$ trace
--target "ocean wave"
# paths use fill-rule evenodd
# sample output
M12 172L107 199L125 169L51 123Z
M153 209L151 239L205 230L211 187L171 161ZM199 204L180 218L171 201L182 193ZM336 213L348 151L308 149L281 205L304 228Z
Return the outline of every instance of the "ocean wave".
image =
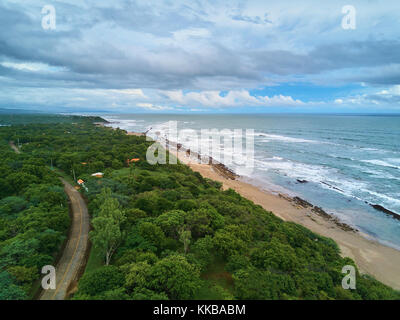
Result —
M396 164L400 165L400 158L387 158L386 160L395 164Z
M391 163L386 160L390 160L389 159L381 160L377 159L373 159L371 160L359 160L362 162L371 164L386 167L397 169L399 169L400 167L398 164Z
M262 133L256 133L253 135L258 136L259 136L267 138L264 142L269 142L269 140L274 140L291 143L326 143L326 142L314 140L298 138L291 137L279 135Z
M138 131L136 132L144 131L145 127L144 125L145 121L146 120L136 119L122 119L116 116L108 116L103 118L111 123L104 124L109 127L115 128L119 128L123 130L132 131Z
M273 157L274 158L265 158L261 160L255 160L257 167L255 168L265 171L274 171L281 175L286 176L294 180L304 180L315 183L326 189L332 190L348 197L355 198L358 200L363 201L364 200L354 195L361 188L366 188L368 183L361 181L357 181L343 176L338 169L324 166L306 164L285 159Z
M356 169L361 172L369 175L375 178L381 179L385 179L400 180L400 176L398 177L395 176L389 173L378 170L376 170L370 169L360 165L350 165L348 166Z
M389 207L392 206L400 206L400 199L397 199L392 197L385 194L380 193L367 189L362 189L359 191L365 192L383 200L385 200ZM389 210L393 210L391 209L389 208Z
M386 153L390 151L387 150L374 148L368 147L357 147L365 151L370 151L380 153ZM358 146L353 146L356 147Z
M367 182L355 180L344 176L337 170L332 168L295 162L288 160L279 160L271 158L264 158L266 159L256 161L258 168L264 171L269 171L271 170L281 175L286 176L294 180L300 179L317 184L321 187L335 192L349 198L355 199L363 203L374 204L380 204L392 211L395 212L400 205L400 200L395 198L396 197L371 190L370 186ZM388 180L388 175L381 175L381 178L386 177ZM398 179L396 177L390 176L390 178ZM373 172L378 174L378 172Z
M264 171L272 170L294 179L303 179L314 182L319 183L327 179L327 177L331 176L335 173L337 173L335 169L314 165L306 164L285 159L278 157L274 157L270 158L266 158L262 160L254 160L259 166L258 168Z

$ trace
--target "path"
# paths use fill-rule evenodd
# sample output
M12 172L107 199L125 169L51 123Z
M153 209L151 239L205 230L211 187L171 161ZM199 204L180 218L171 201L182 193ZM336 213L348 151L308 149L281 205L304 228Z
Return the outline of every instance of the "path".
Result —
M71 287L78 281L79 272L86 262L86 252L88 248L89 218L87 207L80 193L65 180L61 179L64 185L64 189L70 200L72 213L72 223L65 248L56 268L56 289L43 290L39 300L64 300L67 296Z
M12 149L17 153L18 153L19 155L20 151L16 145L15 145L13 141L10 141L9 144Z

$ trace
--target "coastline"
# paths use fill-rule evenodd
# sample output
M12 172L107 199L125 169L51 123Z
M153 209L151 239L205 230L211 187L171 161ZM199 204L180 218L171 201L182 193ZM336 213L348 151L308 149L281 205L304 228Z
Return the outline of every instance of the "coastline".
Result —
M332 238L339 245L342 257L349 257L353 259L359 268L360 272L368 274L385 284L397 290L400 290L400 274L399 270L400 262L400 251L382 244L375 240L369 239L367 235L355 230L347 225L342 223L335 218L328 217L310 204L302 203L300 198L291 198L281 194L277 195L263 190L239 179L234 180L227 177L220 173L213 165L207 164L200 164L186 156L185 152L178 151L178 157L181 162L187 164L191 169L200 173L203 177L218 181L222 183L223 189L227 189L231 188L246 198L261 206L266 210L271 212L285 221L289 221L297 223L309 229L314 232L326 237Z
M361 272L372 276L383 283L395 289L400 291L400 251L380 243L376 240L344 223L317 207L298 197L292 197L282 194L274 194L249 183L242 181L239 176L222 164L217 162L210 158L207 164L199 163L201 155L181 149L181 145L167 140L167 149L176 156L183 163L189 166L193 171L197 171L204 177L220 182L224 190L231 188L246 198L261 206L266 210L271 212L283 220L297 223L323 236L331 238L337 243L341 251L341 255L353 259ZM145 133L133 132L126 132L130 135L145 136Z

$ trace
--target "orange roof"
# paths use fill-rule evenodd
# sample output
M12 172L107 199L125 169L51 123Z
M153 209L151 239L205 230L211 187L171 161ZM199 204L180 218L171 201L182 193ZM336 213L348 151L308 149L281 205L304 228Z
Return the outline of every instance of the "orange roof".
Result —
M79 184L83 184L85 182L81 179L80 179L76 182Z
M136 162L140 160L139 158L134 158L129 161L133 162Z

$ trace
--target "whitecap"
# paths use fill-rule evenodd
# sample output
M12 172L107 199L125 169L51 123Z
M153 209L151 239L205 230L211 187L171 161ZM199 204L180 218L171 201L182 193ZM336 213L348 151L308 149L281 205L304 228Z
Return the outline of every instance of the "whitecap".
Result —
M255 133L256 136L259 136L267 138L264 142L268 142L270 140L274 140L286 142L291 143L326 143L322 141L311 140L307 139L297 138L286 136L272 134L260 133Z
M383 160L376 159L372 159L370 160L359 160L362 162L371 164L381 166L388 167L396 169L400 168L398 165L391 163L388 162Z

